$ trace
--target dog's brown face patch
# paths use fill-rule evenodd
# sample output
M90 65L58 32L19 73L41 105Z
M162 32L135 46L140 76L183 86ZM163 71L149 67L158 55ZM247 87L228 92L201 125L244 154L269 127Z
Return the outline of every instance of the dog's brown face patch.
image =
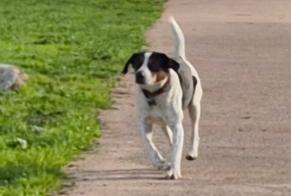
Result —
M167 72L160 70L162 71L157 72L153 74L155 78L155 82L158 83L165 79L166 78L170 77L169 76L169 73L165 73Z

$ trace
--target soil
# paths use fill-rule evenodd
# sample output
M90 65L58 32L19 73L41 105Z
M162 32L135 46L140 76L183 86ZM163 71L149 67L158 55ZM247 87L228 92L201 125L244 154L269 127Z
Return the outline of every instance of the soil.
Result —
M194 64L200 75L204 91L202 107L202 116L200 128L200 156L194 162L183 159L182 166L183 178L176 181L164 179L165 173L153 169L144 151L141 139L138 132L137 119L135 85L130 75L122 79L119 86L113 93L114 104L112 109L103 112L101 117L102 127L102 137L98 145L89 152L83 154L80 159L76 160L67 171L73 178L66 183L74 185L64 189L60 194L72 196L78 195L95 196L144 196L148 195L161 196L171 195L180 196L188 195L195 196L236 196L240 195L255 196L272 196L291 195L291 46L291 1L285 0L219 0L170 0L166 3L163 15L146 35L150 49L169 53L173 51L172 35L168 19L170 15L174 16L182 28L186 38L186 47L188 59ZM168 143L161 131L157 128L154 133L155 140L164 154L168 154ZM186 132L184 149L189 145L189 123L187 115L184 122Z

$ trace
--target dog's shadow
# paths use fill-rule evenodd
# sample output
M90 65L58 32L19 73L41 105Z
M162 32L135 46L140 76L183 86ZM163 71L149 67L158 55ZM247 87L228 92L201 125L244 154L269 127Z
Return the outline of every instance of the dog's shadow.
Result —
M84 170L78 171L77 175L72 179L73 182L88 181L117 181L124 180L128 181L145 180L165 180L165 173L162 172L154 169L150 169L143 168L139 169L126 169L106 170Z

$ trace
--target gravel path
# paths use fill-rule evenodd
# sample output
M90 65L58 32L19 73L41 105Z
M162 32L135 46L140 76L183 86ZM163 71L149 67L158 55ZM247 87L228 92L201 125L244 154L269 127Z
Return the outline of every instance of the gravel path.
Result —
M189 60L195 65L201 77L204 89L203 110L200 131L201 139L200 156L195 162L190 162L184 159L182 165L183 179L176 181L163 180L164 173L152 169L146 156L137 129L135 99L135 87L133 81L130 77L124 78L113 94L115 102L112 109L103 113L101 118L103 134L99 144L91 151L82 155L68 170L74 178L67 183L74 183L73 187L65 188L61 193L71 196L79 195L94 196L146 196L150 195L157 196L167 195L180 196L188 195L195 196L236 196L240 195L255 196L272 196L291 195L291 40L291 1L285 0L202 0L171 0L167 2L165 11L162 17L146 35L151 49L171 53L173 46L171 32L167 17L173 15L180 24L186 36L186 47ZM159 146L165 154L168 150L167 142L162 134L157 139ZM186 139L186 147L189 139L189 122L186 117L185 123ZM160 135L160 130L156 130L156 135Z

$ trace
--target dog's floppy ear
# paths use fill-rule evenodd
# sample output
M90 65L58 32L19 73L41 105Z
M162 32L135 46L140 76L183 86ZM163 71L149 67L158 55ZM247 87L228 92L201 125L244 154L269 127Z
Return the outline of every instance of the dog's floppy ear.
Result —
M166 55L165 53L153 52L152 56L151 54L152 62L154 64L160 64L163 69L166 70L170 69L170 68L176 71L177 72L179 68L179 63L174 60Z
M134 53L128 60L125 65L123 70L122 73L125 74L128 72L129 65L131 65L135 66L135 64L139 62L139 60L141 53Z
M171 68L172 69L177 72L180 66L180 64L178 62L164 54L163 55L163 56L166 68L169 69Z
M178 62L170 58L168 58L168 68L171 68L177 72L179 68L179 66L180 66Z

